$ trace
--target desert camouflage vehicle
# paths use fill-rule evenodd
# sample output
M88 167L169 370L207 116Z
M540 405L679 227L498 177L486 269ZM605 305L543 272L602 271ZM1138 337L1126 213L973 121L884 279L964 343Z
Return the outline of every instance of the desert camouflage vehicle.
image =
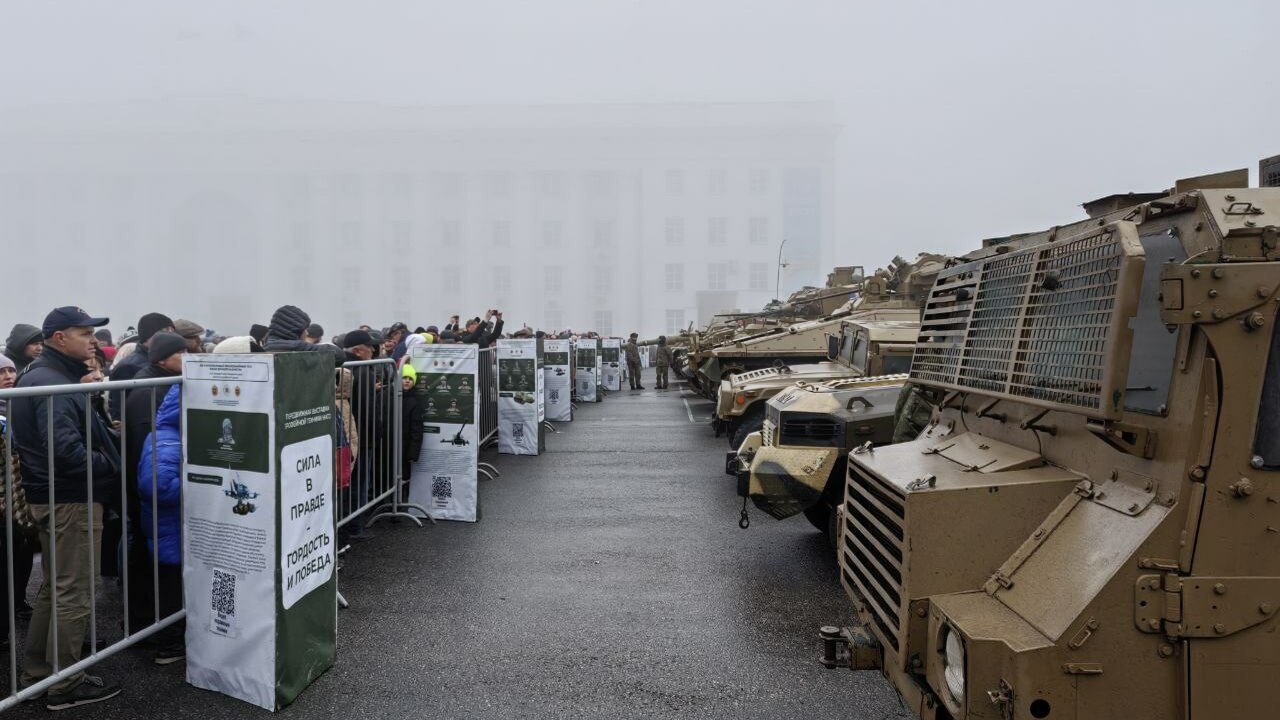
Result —
M1222 177L1178 184L1160 197L986 249L940 274L926 304L910 381L946 394L933 421L916 440L851 452L844 500L837 515L840 576L866 629L823 628L825 665L875 661L915 715L929 719L1217 720L1276 717L1276 687L1280 677L1280 257L1280 189L1216 189Z
M937 273L948 259L941 255L923 254L910 264L898 256L887 269L878 270L873 277L865 279L859 287L846 290L847 302L836 312L819 318L736 338L690 357L697 364L689 383L693 389L714 401L722 381L737 373L778 365L822 362L826 355L828 336L834 333L842 319L857 319L875 311L875 320L915 320L919 305Z
M888 311L858 311L827 324L826 329L828 345L824 361L810 364L780 365L739 373L721 382L718 394L715 420L717 432L727 434L731 448L738 448L748 434L760 430L766 414L765 407L771 397L799 383L814 384L836 379L907 373L919 327L918 312L892 310Z

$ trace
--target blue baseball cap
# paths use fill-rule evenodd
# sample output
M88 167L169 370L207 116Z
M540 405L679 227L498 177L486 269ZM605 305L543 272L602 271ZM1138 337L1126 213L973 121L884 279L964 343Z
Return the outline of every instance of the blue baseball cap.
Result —
M81 308L73 306L64 306L52 310L43 321L42 331L45 338L50 338L56 332L65 330L74 327L100 327L108 324L110 319L92 317Z

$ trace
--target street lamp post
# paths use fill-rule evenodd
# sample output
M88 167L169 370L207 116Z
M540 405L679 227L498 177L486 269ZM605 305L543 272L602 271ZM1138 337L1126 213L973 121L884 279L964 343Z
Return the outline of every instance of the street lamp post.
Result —
M780 302L780 278L781 268L788 266L782 260L783 249L787 240L784 236L780 244L778 255L776 276L775 281L775 300Z

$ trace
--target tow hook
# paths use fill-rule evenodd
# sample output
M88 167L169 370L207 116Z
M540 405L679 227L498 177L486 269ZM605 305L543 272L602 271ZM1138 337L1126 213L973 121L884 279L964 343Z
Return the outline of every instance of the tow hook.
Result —
M822 626L819 632L819 637L822 643L822 653L819 659L820 664L829 669L844 667L855 670L873 670L881 668L881 648L875 638L861 628L841 628L834 626Z

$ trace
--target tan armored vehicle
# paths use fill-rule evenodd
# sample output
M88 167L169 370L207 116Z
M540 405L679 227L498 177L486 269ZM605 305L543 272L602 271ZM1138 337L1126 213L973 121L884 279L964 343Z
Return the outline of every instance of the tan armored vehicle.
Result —
M714 401L722 381L734 374L776 365L821 362L826 356L828 336L836 332L842 319L865 317L875 320L917 320L920 303L932 284L932 279L945 263L946 258L940 255L922 254L911 264L897 257L889 268L880 270L858 288L844 291L847 301L841 309L830 315L726 342L697 357L696 377L689 383L698 391Z
M910 380L946 393L935 420L916 440L850 453L845 500L838 513L840 576L874 642L854 630L823 628L825 663L880 656L883 673L919 717L933 719L1218 720L1279 717L1275 693L1280 676L1280 228L1280 189L1190 189L1182 183L1164 197L991 247L940 274L926 305Z
M815 384L837 379L907 373L919 327L918 312L894 311L857 311L826 324L828 346L824 361L810 364L779 365L736 374L721 382L717 398L716 415L717 431L727 434L731 448L737 449L748 434L760 430L766 414L765 407L771 397L799 383Z

